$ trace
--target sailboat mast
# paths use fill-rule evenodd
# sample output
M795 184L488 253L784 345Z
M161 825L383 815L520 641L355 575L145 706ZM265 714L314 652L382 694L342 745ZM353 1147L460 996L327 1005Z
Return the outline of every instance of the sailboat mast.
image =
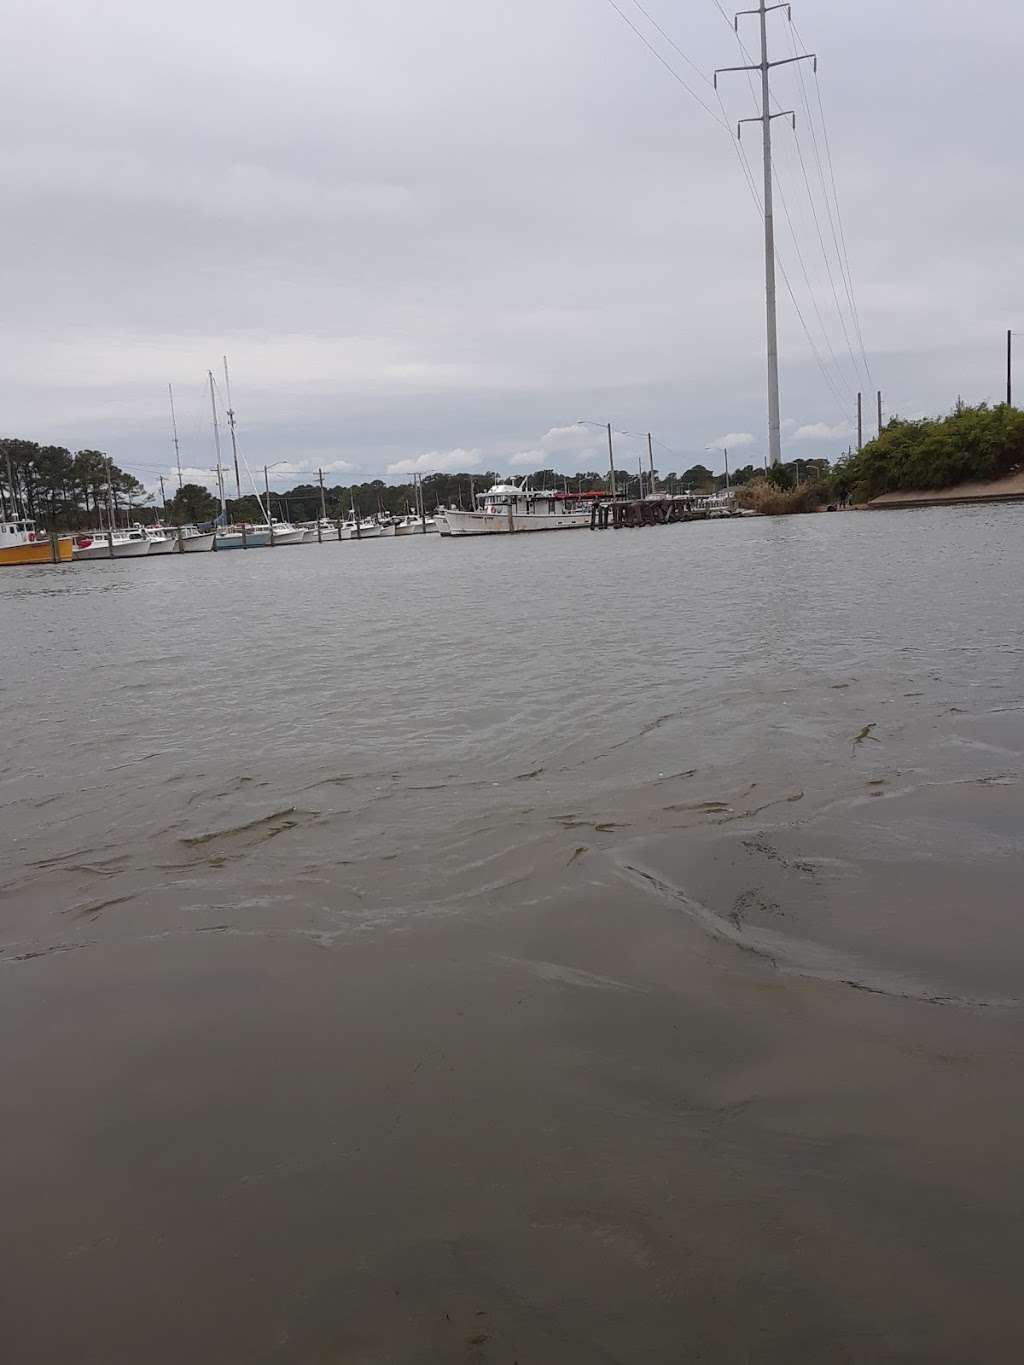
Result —
M214 436L217 463L216 469L221 506L221 512L226 524L226 501L225 497L221 451L216 405L214 380L212 371L208 371Z
M236 497L241 500L240 482L234 411L232 405L227 357L223 356L223 361L227 402L227 413L231 438L236 484Z
M176 421L172 386L169 382L168 387L172 427L173 443L175 451L179 490L180 492L183 484L179 442L176 426Z

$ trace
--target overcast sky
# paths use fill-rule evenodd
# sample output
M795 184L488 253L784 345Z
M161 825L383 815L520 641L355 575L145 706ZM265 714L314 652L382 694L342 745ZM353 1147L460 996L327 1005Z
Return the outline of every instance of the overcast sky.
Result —
M605 0L244 0L159 5L133 0L8 0L0 58L3 273L0 434L106 451L150 486L173 466L166 385L175 386L184 465L202 471L215 463L205 374L228 353L242 445L252 466L280 460L275 482L288 485L322 464L331 481L453 468L605 467L603 436L580 417L655 435L660 469L682 469L726 442L736 463L762 459L765 449L762 225L729 136L679 85ZM1024 42L1024 6L1001 0L966 7L947 0L818 0L793 7L799 36L815 51L871 383L885 391L886 410L915 415L1002 393L1006 327L1024 328L1019 58ZM868 386L821 190L804 95L791 66L774 78L779 107L798 110L797 144L785 120L774 123L780 178L811 289L779 203L779 253L832 383L826 383L784 287L779 294L786 455L834 455L852 439L852 393ZM644 0L644 9L704 72L745 60L713 0ZM630 0L615 1L720 118L716 97ZM727 120L756 112L744 76L721 78ZM841 325L799 160L802 154L845 323ZM793 34L781 12L770 18L774 56L791 56ZM759 128L748 126L743 141L760 182ZM621 464L636 462L640 438L617 437Z

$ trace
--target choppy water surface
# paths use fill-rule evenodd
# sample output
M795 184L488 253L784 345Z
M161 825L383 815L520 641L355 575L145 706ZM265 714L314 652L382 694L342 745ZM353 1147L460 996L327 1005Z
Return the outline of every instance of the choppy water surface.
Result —
M4 572L0 586L0 837L5 1336L12 1362L145 1362L558 1362L988 1361L1020 1358L1024 858L1024 522L1019 508L991 508L692 525L633 532L443 543L435 538Z

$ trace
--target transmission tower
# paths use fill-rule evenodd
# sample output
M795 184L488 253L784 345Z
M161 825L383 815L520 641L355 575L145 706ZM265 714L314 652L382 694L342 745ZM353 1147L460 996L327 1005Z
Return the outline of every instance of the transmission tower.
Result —
M811 59L817 72L816 54L806 54L771 62L768 57L767 15L776 10L785 10L791 23L791 5L787 3L766 4L764 0L760 0L759 8L737 12L733 26L738 34L740 17L758 15L760 28L761 61L757 64L717 69L714 74L714 87L718 89L718 76L723 73L759 71L761 76L761 115L740 120L737 127L737 137L741 137L743 123L762 123L764 179L765 275L767 343L769 456L772 466L781 463L781 445L776 294L776 265L774 237L771 123L777 117L790 117L795 130L796 116L793 110L779 111L773 114L770 107L770 73L775 67Z

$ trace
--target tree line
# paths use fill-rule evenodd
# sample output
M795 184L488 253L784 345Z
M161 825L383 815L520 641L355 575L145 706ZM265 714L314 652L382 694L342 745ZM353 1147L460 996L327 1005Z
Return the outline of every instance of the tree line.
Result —
M1005 404L968 406L960 402L947 416L909 421L895 417L860 452L841 455L834 464L826 459L791 460L767 471L751 463L731 471L729 482L736 487L765 480L782 493L807 484L814 487L807 504L867 500L887 491L942 488L962 481L996 479L1024 465L1024 413ZM118 524L133 520L151 523L165 518L174 524L211 522L221 510L218 500L203 486L187 483L162 506L140 481L96 449L71 450L22 439L0 439L0 510L7 519L23 515L52 530L73 530L104 525L109 506ZM328 517L401 515L416 509L414 483L394 484L373 480L324 488L323 505ZM472 506L475 494L508 477L495 471L425 474L421 484L427 513L439 506ZM304 482L284 492L271 492L271 514L283 520L308 521L321 515L320 485ZM715 492L724 488L727 478L698 463L684 471L658 474L658 490L674 494ZM587 492L607 490L607 473L598 471L570 474L544 468L530 475L534 488ZM260 523L264 515L255 495L228 501L229 519ZM640 475L618 470L617 489L622 497L640 496Z
M0 439L0 509L8 520L24 515L52 529L74 530L98 525L112 503L117 517L128 515L150 498L140 481L110 461L103 452L89 448L72 453L67 448L20 439Z

